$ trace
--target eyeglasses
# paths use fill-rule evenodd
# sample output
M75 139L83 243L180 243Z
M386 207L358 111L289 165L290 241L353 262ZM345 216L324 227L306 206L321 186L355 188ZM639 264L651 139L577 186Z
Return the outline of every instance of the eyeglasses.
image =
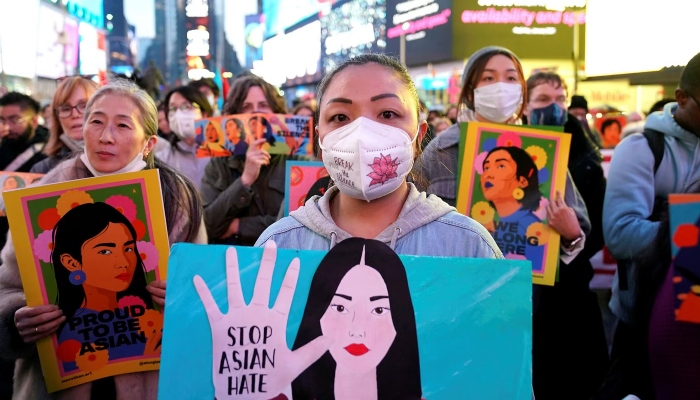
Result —
M0 117L0 125L16 125L21 122L25 121L28 117L24 116L12 116L8 118Z
M72 106L66 104L61 106L57 108L56 112L59 117L64 118L70 117L74 108L78 113L80 115L84 114L86 107L86 103L79 103L78 105Z
M168 108L168 111L170 115L171 115L175 114L178 110L183 111L192 111L196 109L200 109L200 107L196 104L186 103L184 103L178 107L172 107Z

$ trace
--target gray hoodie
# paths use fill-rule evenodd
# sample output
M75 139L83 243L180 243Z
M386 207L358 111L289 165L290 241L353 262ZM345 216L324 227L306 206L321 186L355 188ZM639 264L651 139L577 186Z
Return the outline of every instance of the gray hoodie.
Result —
M399 254L429 256L491 258L503 258L502 254L491 236L481 224L461 214L437 197L417 190L413 184L409 183L409 194L396 221L374 238L387 244ZM307 201L305 205L272 225L262 233L255 246L260 247L269 240L274 240L279 248L327 251L337 243L353 236L338 227L333 221L330 211L330 199L338 193L337 187L331 187L323 197L315 196Z

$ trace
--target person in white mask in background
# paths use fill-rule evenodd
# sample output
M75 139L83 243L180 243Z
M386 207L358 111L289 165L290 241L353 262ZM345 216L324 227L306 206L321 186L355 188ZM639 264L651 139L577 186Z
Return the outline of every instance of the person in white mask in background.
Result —
M222 115L218 105L220 93L220 90L218 86L212 79L208 78L204 78L197 80L193 80L187 85L196 89L205 96L212 109L211 117L216 117Z
M474 220L458 213L438 197L419 192L413 184L407 181L418 145L427 128L426 120L419 120L419 103L416 89L405 67L396 58L375 54L364 54L345 61L324 77L317 90L319 108L316 128L323 162L335 184L322 196L314 196L302 207L269 227L258 239L256 246L262 246L269 240L274 240L278 248L314 250L326 250L351 236L383 241L399 254L435 256L502 258L502 254L487 231ZM436 246L435 238L449 238L442 241Z
M198 190L206 167L211 158L196 158L198 144L196 142L195 121L212 116L212 108L206 98L197 90L189 86L181 86L173 89L166 96L164 102L166 106L166 115L172 136L170 140L159 140L155 151L157 157L166 164L189 178Z
M527 84L520 61L510 50L501 47L491 46L476 51L468 60L463 75L463 85L460 97L459 122L483 122L520 125L522 116L527 106ZM420 178L415 181L419 189L438 196L451 205L455 204L457 189L456 173L458 169L458 149L460 137L460 124L455 124L446 130L428 145L414 168L414 173ZM585 204L567 170L566 188L564 193L559 193L550 200L547 209L547 220L549 227L561 235L560 266L565 269L583 249L586 242L586 232L590 232L590 222ZM536 323L540 307L546 307L548 300L540 301L541 291L537 287L533 292L533 311ZM548 379L538 366L538 354L534 354L533 363L533 380L537 382ZM553 125L552 118L542 119L538 122ZM537 397L540 389L536 384L534 390ZM543 399L548 397L542 392ZM563 119L556 124L563 124Z
M59 164L38 183L49 184L72 180L152 169L158 170L163 198L164 211L170 245L179 242L206 243L202 205L198 194L192 184L179 173L154 158L153 149L157 140L157 109L151 97L130 80L117 79L96 91L85 107L84 152ZM12 235L10 233L1 254L2 264L0 271L0 353L9 360L16 361L14 399L100 399L107 398L156 400L158 388L158 371L125 374L100 379L48 394L36 349L36 342L55 333L66 318L56 305L27 306L19 272ZM166 283L163 279L150 282L147 288L154 303L164 308Z

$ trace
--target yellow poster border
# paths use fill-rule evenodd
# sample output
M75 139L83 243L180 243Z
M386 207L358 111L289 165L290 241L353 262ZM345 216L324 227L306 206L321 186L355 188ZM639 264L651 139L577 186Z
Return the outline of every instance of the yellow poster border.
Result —
M510 125L476 122L470 122L467 127L464 144L464 150L457 188L456 205L457 211L469 217L471 191L473 187L473 166L475 158L478 154L477 139L481 130L486 130L490 132L508 132L524 136L531 136L535 135L544 139L549 138L559 141L554 164L554 174L555 178L552 184L552 192L560 191L564 196L568 171L568 161L571 142L570 134L557 132L549 130L536 129L515 125ZM543 274L533 273L533 283L542 285L553 286L556 281L560 255L560 236L550 229L550 233L545 262L545 270Z
M105 185L115 186L121 182L131 184L135 181L143 181L145 189L144 194L148 197L145 203L153 234L153 241L159 253L158 271L159 279L166 280L169 251L168 233L164 214L159 172L154 169L129 173L82 179L13 190L3 193L21 278L28 306L33 307L49 303L44 301L34 257L34 252L30 244L28 228L31 224L23 204L25 198L74 189L93 190ZM109 376L128 373L155 370L159 369L160 356L127 360L111 365L107 365L96 371L81 371L61 377L58 358L53 343L55 333L36 342L41 364L42 370L49 393L68 388Z

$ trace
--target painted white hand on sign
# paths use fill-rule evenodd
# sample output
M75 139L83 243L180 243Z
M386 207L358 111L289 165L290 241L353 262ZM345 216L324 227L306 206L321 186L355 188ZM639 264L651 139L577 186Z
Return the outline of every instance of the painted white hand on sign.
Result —
M330 345L330 339L321 336L295 351L290 350L286 340L286 331L288 316L297 283L300 267L298 257L291 262L284 277L278 296L272 309L268 307L272 279L276 258L277 248L274 242L268 241L265 246L250 305L245 304L241 285L237 253L233 246L226 251L226 267L228 298L228 310L225 314L221 312L205 282L198 275L193 278L194 285L205 308L212 332L212 373L216 399L237 398L268 400L275 397L289 387L294 379L327 351Z

